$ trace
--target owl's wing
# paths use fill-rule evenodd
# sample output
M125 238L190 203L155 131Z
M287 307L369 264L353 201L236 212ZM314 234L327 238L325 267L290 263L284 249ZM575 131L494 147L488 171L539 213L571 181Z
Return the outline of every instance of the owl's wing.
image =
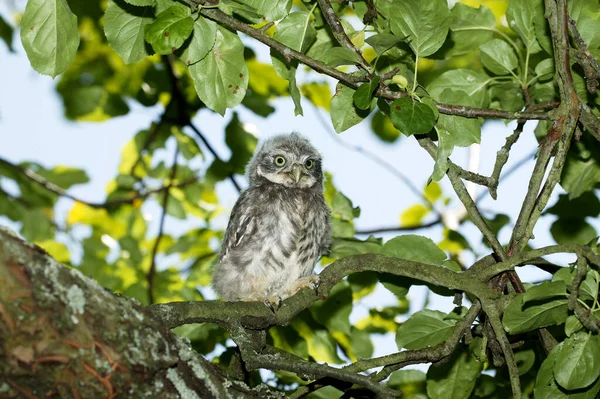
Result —
M250 206L250 197L247 190L241 194L233 208L223 242L220 257L221 261L233 249L237 247L247 240L252 234L255 225L254 220L255 218Z

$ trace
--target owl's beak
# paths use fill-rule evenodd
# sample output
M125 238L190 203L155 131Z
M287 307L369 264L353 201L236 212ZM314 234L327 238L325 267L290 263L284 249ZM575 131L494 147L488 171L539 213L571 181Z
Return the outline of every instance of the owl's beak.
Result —
M291 172L294 177L296 183L298 183L301 177L302 171L302 166L298 164L293 164L291 168Z

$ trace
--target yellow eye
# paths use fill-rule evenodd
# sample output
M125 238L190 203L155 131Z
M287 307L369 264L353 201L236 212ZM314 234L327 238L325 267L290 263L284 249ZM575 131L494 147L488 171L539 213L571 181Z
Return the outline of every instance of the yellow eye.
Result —
M277 166L284 166L286 162L285 158L282 156L276 156L274 161Z
M314 161L310 159L305 162L305 166L307 169L311 169L314 165Z

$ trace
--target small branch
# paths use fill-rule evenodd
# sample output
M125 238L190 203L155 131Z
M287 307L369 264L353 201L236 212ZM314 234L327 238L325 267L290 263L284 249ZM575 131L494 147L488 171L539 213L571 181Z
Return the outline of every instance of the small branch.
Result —
M383 397L395 397L402 396L402 392L393 390L382 384L366 376L342 369L331 367L327 365L307 361L297 356L269 345L259 354L251 354L244 358L249 368L254 369L264 368L272 370L284 370L293 372L306 379L318 379L328 377L343 381L350 382L362 386Z
M581 109L580 122L587 130L596 140L600 141L600 118L593 114L590 108L585 103L581 103Z
M428 223L412 226L399 226L385 227L370 229L358 230L354 233L358 235L362 234L365 235L382 233L389 232L396 232L413 231L427 228L432 227L438 224L442 223L441 217L434 220Z
M503 174L499 176L499 180L496 184L496 188L504 181L510 176L516 172L517 170L528 162L534 159L537 152L537 148L535 150L522 158L518 161L512 166ZM484 190L476 198L475 203L479 203L487 194Z
M170 187L164 186L141 193L125 198L121 198L102 202L90 202L76 197L69 193L65 190L39 175L31 170L27 169L0 158L0 164L4 165L15 170L28 179L44 188L50 192L60 196L85 205L95 209L109 209L117 206L134 203L136 200L145 199L154 194L160 193L170 188L182 188L198 181L196 177L187 179Z
M216 159L222 161L221 159L205 137L192 122L188 111L189 105L180 87L180 81L175 72L172 66L172 56L163 56L162 59L167 70L171 81L171 88L172 94L179 106L177 108L179 112L177 123L182 126L189 126L203 143L208 150L214 157ZM241 193L241 188L232 173L227 176L237 191Z
M318 121L322 127L335 142L346 149L356 152L369 159L397 178L417 197L421 199L430 206L432 210L436 213L439 219L441 219L441 214L437 211L433 205L408 177L383 158L368 150L358 145L349 144L340 138L336 132L332 130L331 125L324 118L315 105L314 110Z
M147 276L149 303L153 304L155 299L154 294L154 280L156 272L156 258L159 246L164 233L164 228L169 198L169 193L176 175L178 166L177 160L179 153L179 148L177 147L174 155L169 182L164 193L162 203L162 209L159 224L159 228L156 239L153 246L151 256L151 264Z
M600 66L588 49L587 46L579 33L576 26L576 22L568 15L568 29L575 42L579 52L576 52L577 60L581 67L583 67L587 88L590 93L595 93L599 83L600 77Z
M489 190L490 195L494 200L497 199L497 190L500 179L501 172L508 160L511 148L515 144L523 130L525 124L525 120L519 120L515 129L511 135L507 137L505 144L502 147L497 153L493 171L490 177L491 183Z
M209 151L215 158L215 159L219 160L223 162L214 149L199 129L190 121L188 125L192 130L198 137ZM236 180L234 174L230 173L228 177L232 184L238 192L242 192L242 188Z
M578 256L577 263L577 272L572 282L568 304L570 310L574 311L576 316L585 327L591 331L600 331L600 320L594 317L593 313L588 309L587 309L578 301L579 297L580 287L587 274L587 261L583 256Z
M449 160L449 167L447 174L458 197L465 207L473 224L477 227L488 242L494 251L501 260L507 260L507 254L495 235L483 218L480 212L461 179L460 174L461 168ZM437 147L430 138L425 137L418 139L418 142L430 155L435 161L437 154Z
M356 89L365 79L342 72L324 63L292 49L273 39L262 32L216 9L201 8L200 14L232 30L242 32L278 52L286 59L293 59L305 65L318 72L331 77L351 88ZM441 113L472 118L481 117L492 119L507 119L546 120L551 119L551 114L547 112L513 112L489 109L474 108L470 107L435 103ZM389 100L393 100L409 96L404 92L394 92L384 88L379 88L374 95L378 97Z
M318 3L324 18L330 27L335 38L340 45L349 49L357 55L359 62L359 64L364 70L369 71L369 63L364 58L361 52L352 42L346 34L342 25L331 5L330 0L317 0Z

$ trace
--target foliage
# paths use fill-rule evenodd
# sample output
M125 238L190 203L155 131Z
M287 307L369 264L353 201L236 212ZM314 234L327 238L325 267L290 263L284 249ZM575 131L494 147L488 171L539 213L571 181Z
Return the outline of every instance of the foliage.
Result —
M302 97L330 113L332 128L339 134L358 124L370 124L375 135L389 144L410 135L435 159L429 184L418 194L423 200L402 212L395 230L420 228L432 215L444 229L444 240L438 243L422 236L403 235L387 240L358 237L354 222L361 212L327 177L325 194L332 211L333 244L322 263L333 278L323 284L328 297L316 303L302 292L288 301L291 313L266 325L265 354L245 348L256 329L226 323L213 314L215 324L191 324L178 329L202 355L223 347L232 335L250 369L271 368L273 389L319 398L337 397L360 386L383 395L401 391L408 397L456 398L481 397L594 398L600 390L598 234L587 219L599 216L600 206L595 189L600 182L600 97L596 91L600 77L600 4L593 0L556 0L461 1L450 8L445 0L374 0L338 1L317 0L209 1L197 0L28 0L20 24L20 37L33 69L55 78L68 120L101 121L129 113L130 105L163 106L162 115L123 147L120 164L103 202L87 202L70 195L69 187L88 182L87 172L63 166L51 168L34 163L13 164L0 159L0 214L20 224L20 233L62 262L73 265L108 289L137 299L143 304L204 300L223 231L214 227L214 219L224 211L214 188L226 180L235 186L257 142L234 112L224 135L232 156L227 161L218 157L193 117L204 108L222 115L241 106L264 118L273 113L272 100L291 96L296 115L303 114ZM529 120L537 120L538 155L518 220L511 221L503 214L482 216L463 184L466 179L487 187L493 198L511 149ZM454 149L480 143L482 126L487 119L518 120L517 128L499 152L490 177L463 170L450 159ZM440 214L450 198L437 182L447 176L467 212L458 227L474 224L494 255L477 254L461 233ZM449 314L425 308L401 320L408 311L408 289L418 283L446 297L467 295L471 309L459 305ZM354 324L349 320L353 308L380 284L397 296L398 306L369 309L368 315ZM558 245L533 250L527 246L541 213L557 216L549 231ZM372 360L374 334L395 332L399 353ZM551 280L523 286L513 267L531 263L552 274ZM301 64L335 79L335 94L313 74L299 84ZM160 232L150 232L144 209L160 205ZM577 263L555 265L540 257L555 253L575 253ZM257 41L266 44L271 50L271 65L258 61L251 48ZM12 49L13 29L6 16L0 17L0 38ZM163 227L175 219L190 221L194 227L172 235ZM60 197L70 200L71 207L64 223L54 216ZM402 368L407 364L437 362L426 373ZM212 360L226 370L233 354L230 349ZM566 191L551 208L546 206L557 183ZM514 226L510 241L499 242L498 232L506 225ZM352 364L346 368L316 367L315 362ZM275 364L270 362L284 351L297 357ZM470 266L460 263L468 252L479 260ZM382 370L367 377L357 373L383 366ZM257 373L246 379L254 386L263 381ZM175 325L194 323L183 316Z

